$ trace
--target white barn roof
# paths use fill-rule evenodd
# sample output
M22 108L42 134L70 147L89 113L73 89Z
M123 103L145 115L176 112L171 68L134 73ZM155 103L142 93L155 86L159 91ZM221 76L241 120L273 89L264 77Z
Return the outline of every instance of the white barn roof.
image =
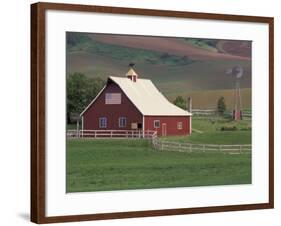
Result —
M163 95L154 85L149 79L139 79L139 77L135 83L132 80L125 77L117 77L111 76L108 78L119 86L131 101L138 109L143 115L158 116L191 116L191 113L180 108L169 102Z
M189 111L184 110L169 102L163 95L154 85L149 79L140 79L138 78L134 81L128 77L133 76L138 76L136 72L131 67L125 77L120 77L110 76L107 81L112 81L118 85L125 94L135 106L143 115L152 116L190 116L192 115ZM84 110L80 115L81 117L87 110L95 101L100 95L106 87L106 84L103 88L91 102Z

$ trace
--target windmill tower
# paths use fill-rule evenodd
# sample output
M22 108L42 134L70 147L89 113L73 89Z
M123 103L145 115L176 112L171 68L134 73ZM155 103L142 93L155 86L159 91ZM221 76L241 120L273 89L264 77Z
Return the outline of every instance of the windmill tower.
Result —
M233 119L236 120L242 120L242 100L240 86L240 80L243 75L243 68L240 66L234 66L233 68L228 70L227 73L228 74L229 74L235 78L235 82L234 97L234 106L232 114Z

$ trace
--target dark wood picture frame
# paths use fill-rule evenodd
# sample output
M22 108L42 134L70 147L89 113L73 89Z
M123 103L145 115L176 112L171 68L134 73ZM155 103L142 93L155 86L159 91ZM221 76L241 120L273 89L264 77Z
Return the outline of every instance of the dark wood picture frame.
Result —
M31 5L31 221L37 223L50 223L76 221L97 220L140 217L188 214L212 212L232 211L258 209L266 209L274 207L274 145L273 141L274 137L274 104L273 87L274 79L273 75L274 61L274 19L269 17L264 17L200 13L176 11L153 10L149 9L125 8L84 5L63 4L49 3L37 3ZM45 186L45 142L45 102L46 104L45 95L45 63L46 59L45 54L45 33L46 21L45 16L46 10L57 10L87 12L96 12L112 14L120 14L141 15L182 18L190 18L214 20L236 21L265 23L269 25L269 122L269 179L268 183L269 187L269 203L263 203L236 205L188 208L151 210L128 212L120 212L96 214L60 216L48 217L45 214L46 195Z

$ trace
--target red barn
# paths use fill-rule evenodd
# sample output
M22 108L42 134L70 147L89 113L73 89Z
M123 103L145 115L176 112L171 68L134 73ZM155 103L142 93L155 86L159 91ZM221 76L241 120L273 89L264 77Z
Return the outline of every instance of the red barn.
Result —
M191 133L191 114L169 102L154 85L151 80L145 79L140 79L134 70L131 68L126 75L126 77L109 77L107 83L96 97L85 109L81 114L82 122L82 130L141 130L145 131L150 130L157 131L158 136L181 135L187 135Z

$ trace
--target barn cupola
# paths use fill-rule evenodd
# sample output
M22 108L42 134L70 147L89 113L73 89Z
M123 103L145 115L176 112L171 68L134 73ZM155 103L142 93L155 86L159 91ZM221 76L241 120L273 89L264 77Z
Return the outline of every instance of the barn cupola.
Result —
M130 63L129 66L130 67L128 72L126 73L126 77L132 81L133 82L137 82L138 76L138 75L134 70L133 68L135 64L134 63Z

